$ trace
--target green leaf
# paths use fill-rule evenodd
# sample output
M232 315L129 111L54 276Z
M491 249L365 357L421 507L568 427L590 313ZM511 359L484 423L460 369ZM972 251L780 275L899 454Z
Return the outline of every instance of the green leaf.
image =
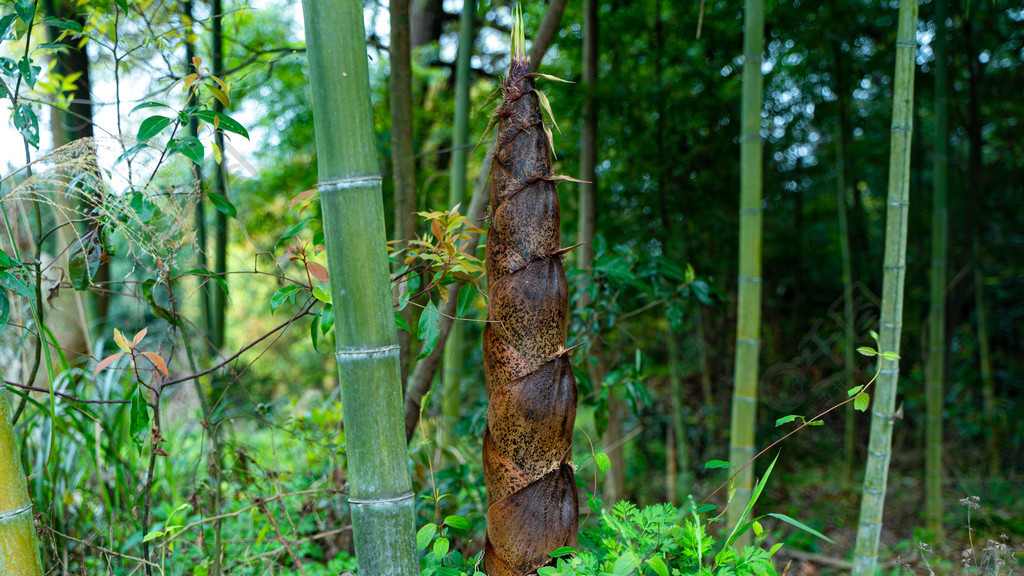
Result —
M664 561L659 554L652 557L648 560L647 565L651 567L655 572L659 576L669 576L669 572L667 567Z
M7 295L6 290L0 289L0 334L2 334L10 316L10 305L9 298Z
M26 26L30 23L34 17L36 9L36 3L32 0L14 0L12 3L15 10L18 16Z
M891 351L881 352L881 356L885 359L892 361L896 361L900 359L900 356L896 353Z
M335 321L333 306L332 304L326 304L320 315L320 328L323 334L327 335L332 328Z
M444 524L454 529L468 532L472 527L470 522L462 516L454 515L445 516Z
M606 453L602 452L596 452L594 456L597 467L603 472L607 472L610 468L610 459Z
M129 148L116 159L114 165L115 167L123 161L133 156L138 152L143 149L149 147L147 143L139 143Z
M274 251L276 252L278 248L288 240L300 233L312 220L310 217L302 220L294 225L279 238L275 244Z
M823 420L818 419L820 420L814 420L806 422L807 427L808 426L820 426L824 425L824 424Z
M143 389L137 388L131 398L131 403L129 423L129 431L139 453L142 453L143 442L148 431L149 421L148 406L143 395Z
M731 468L731 464L729 462L718 460L711 460L705 463L705 469L709 470L714 469L720 469L724 468L726 469Z
M207 196L216 209L222 213L232 218L237 218L237 211L234 205L229 201L227 197L221 194L213 193L208 193Z
M861 354L868 357L872 357L877 355L877 352L874 348L866 347L859 347L856 351Z
M291 297L302 289L300 286L294 285L290 285L278 290L272 295L270 303L271 311L274 312Z
M417 334L418 339L422 341L423 345L420 354L416 359L419 360L430 354L436 346L440 333L438 327L439 313L434 303L431 300L425 308L420 317Z
M430 542L433 538L437 531L437 525L433 523L428 523L418 530L416 537L417 546L418 550L422 551L426 549Z
M565 546L551 551L548 555L553 558L557 558L567 556L576 553L576 551L573 547Z
M322 282L314 286L312 292L315 298L326 304L330 304L332 303L329 283Z
M856 396L854 401L854 405L857 410L864 412L867 410L870 402L870 396L866 393L861 393Z
M0 286L25 298L31 299L35 298L34 290L22 279L10 272L9 271L0 272Z
M869 334L872 338L874 340L877 342L879 340L879 336L877 332L873 330L869 330Z
M216 275L211 271L205 268L194 268L184 273L183 275L194 275L203 277L216 282L220 288L225 294L229 294L228 284L225 277L221 275Z
M204 146L197 138L190 136L186 136L179 139L173 140L170 145L170 150L178 152L198 165L202 164L205 152Z
M394 312L395 322L397 328L404 330L411 333L411 328L407 322L398 312Z
M163 116L156 115L147 118L143 121L139 128L137 136L138 141L143 142L148 140L158 134L170 124L171 119Z
M832 540L820 532L799 521L792 518L784 514L776 513L770 513L766 515L779 519L800 529L814 536L827 541L833 544L833 540Z
M613 566L612 573L613 576L627 576L637 569L639 566L639 560L636 555L632 550L628 550L624 553L616 560Z
M743 532L748 527L750 523L744 524L752 509L762 493L776 463L778 458L778 453L765 472L764 476L756 483L750 497L750 499L729 536L725 541L724 547L730 546Z
M39 129L38 118L32 109L27 105L23 103L19 103L14 109L11 114L12 121L19 132L28 143L38 149L39 139Z
M127 0L115 0L117 4L126 14L129 12Z
M165 532L161 531L151 531L145 535L142 541L144 542L148 542L155 539L163 536Z
M476 292L473 286L466 284L460 289L457 304L457 311L456 316L459 318L463 318L467 315L476 299Z
M861 386L856 386L848 390L848 397L852 397L860 392L863 387Z
M192 113L193 116L213 126L216 120L217 128L222 131L232 132L249 139L249 134L243 126L235 120L225 114L208 110L200 110Z
M782 425L793 421L799 419L803 420L803 417L799 415L788 415L778 419L775 424L777 427Z
M440 559L444 557L448 553L450 545L447 538L442 537L437 539L434 543L432 551L433 551L435 558Z
M148 101L140 104L134 107L128 114L131 114L138 110L148 108L158 107L165 108L170 108L170 106L158 102Z
M15 19L18 17L17 14L8 14L0 18L0 41L7 40L10 30Z

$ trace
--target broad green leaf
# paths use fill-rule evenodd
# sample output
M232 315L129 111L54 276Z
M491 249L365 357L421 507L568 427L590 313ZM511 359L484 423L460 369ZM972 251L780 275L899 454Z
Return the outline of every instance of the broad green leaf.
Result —
M869 357L877 356L877 352L874 348L866 347L861 347L857 348L857 352L863 355Z
M115 161L114 165L115 167L122 162L132 157L138 152L143 149L149 147L147 143L139 143L129 148L118 157Z
M440 559L444 557L448 553L450 545L447 538L442 537L437 539L434 543L432 551L433 551L435 558Z
M466 283L460 290L457 303L457 318L462 318L466 317L476 299L476 292L474 287Z
M126 14L129 12L127 0L115 0L117 4Z
M155 539L163 536L165 532L161 531L151 531L145 535L142 541L144 542L148 542Z
M129 115L140 109L151 108L156 107L167 108L171 107L167 105L159 102L147 101L149 102L144 102L134 107L129 113Z
M423 342L422 350L416 359L419 360L430 354L436 346L439 336L438 322L439 318L439 313L434 303L430 301L421 314L419 322L417 336L419 340Z
M554 550L547 555L553 558L557 558L569 555L576 553L576 550L572 547L566 546Z
M881 352L881 356L886 359L892 361L896 361L900 359L900 356L896 353L891 351Z
M411 333L411 329L408 323L398 312L394 312L395 322L397 328L404 330Z
M232 218L237 218L237 210L227 197L221 194L213 193L208 193L207 196L216 209L222 213Z
M320 328L323 334L327 335L332 328L335 320L333 306L332 304L326 304L320 315Z
M820 426L824 425L824 424L823 420L818 419L820 420L816 420L808 421L806 423L807 426Z
M171 119L164 116L155 115L145 119L140 126L137 135L138 142L144 142L157 135L170 124Z
M8 14L0 18L0 41L7 40L8 38L8 34L10 31L14 20L18 17L17 14Z
M456 515L450 515L444 518L444 524L454 529L464 531L469 531L472 527L469 521L464 517Z
M632 550L627 550L616 560L613 566L612 573L613 576L627 576L637 569L639 566L639 560L636 555Z
M780 426L798 419L803 419L803 417L798 415L788 415L781 418L777 419L775 425Z
M669 576L668 568L663 560L660 555L656 555L647 560L647 565L651 567L655 572L659 576Z
M212 125L217 129L238 134L248 139L249 135L245 128L235 120L225 114L208 110L198 110L191 115L207 123Z
M776 518L794 526L814 536L832 543L832 540L820 532L799 521L792 518L784 514L778 513L770 513L766 515Z
M19 132L28 143L38 149L39 139L39 128L38 119L34 111L26 103L19 103L14 109L11 114L12 121Z
M330 287L329 283L322 282L313 287L312 293L315 298L326 304L332 304L331 298Z
M294 285L290 285L278 290L272 295L270 303L271 311L274 312L291 297L302 289L300 286Z
M711 460L705 463L705 469L712 470L710 469L731 468L731 464L729 462L718 460Z
M279 238L275 244L274 252L276 252L278 248L288 240L289 240L301 232L312 220L310 217L302 220L294 225Z
M32 0L15 0L11 3L18 16L26 26L30 23L34 17L36 9L36 2Z
M870 402L870 396L866 393L861 393L856 396L854 401L854 405L857 410L864 412L868 409Z
M25 298L31 299L35 298L34 290L23 280L7 270L0 273L0 286Z
M603 452L597 452L594 454L596 466L603 472L607 472L610 468L610 460L607 454Z
M170 147L172 150L180 153L187 158L191 160L196 164L201 165L205 154L204 148L202 144L197 138L190 136L185 136L180 139L176 139L171 142Z
M144 439L148 431L149 421L148 406L143 396L142 388L138 388L132 396L129 423L129 430L138 451L141 455Z
M418 530L416 537L417 546L418 550L422 551L426 549L430 542L433 538L437 531L437 525L433 523L428 523Z

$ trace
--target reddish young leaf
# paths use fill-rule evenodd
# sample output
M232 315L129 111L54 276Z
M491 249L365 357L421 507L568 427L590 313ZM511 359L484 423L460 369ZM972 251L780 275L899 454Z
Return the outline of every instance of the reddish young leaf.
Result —
M314 262L309 262L307 265L307 269L312 277L321 282L329 282L328 270L323 266Z
M94 376L104 369L112 364L125 354L122 352L111 355L99 362L99 363L94 371Z
M163 358L157 354L150 352L143 352L142 354L151 361L157 370L162 373L165 378L169 378L169 373Z

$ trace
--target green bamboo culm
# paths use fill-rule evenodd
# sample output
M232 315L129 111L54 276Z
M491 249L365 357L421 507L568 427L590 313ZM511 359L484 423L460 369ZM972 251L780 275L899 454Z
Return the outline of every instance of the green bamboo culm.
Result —
M472 76L471 61L474 43L474 26L476 14L476 0L465 0L459 22L459 46L456 64L455 106L452 143L452 157L450 173L449 207L465 204L466 196L467 162L469 139L470 93ZM443 370L443 384L442 429L441 448L453 445L454 437L451 432L458 420L461 403L460 386L464 353L462 343L464 330L462 323L456 322L452 326L444 351Z
M357 0L303 0L303 4L319 172L319 188L335 316L336 347L346 443L347 470L354 542L360 574L369 576L410 575L420 572L415 543L414 500L408 468L403 424L399 356L387 260L381 182L375 144L361 1Z
M732 404L730 434L730 463L738 469L754 457L755 429L760 342L762 250L762 194L763 150L760 129L763 76L761 71L764 21L764 0L745 0L743 85L742 89L740 175L740 212L738 303L737 332L734 370L735 380ZM728 518L730 525L735 525L749 500L753 483L753 466L743 470L736 478L735 500L729 507Z
M915 37L918 9L918 1L904 1L900 4L896 48L896 58L886 225L882 304L878 345L883 352L898 352L900 348L906 249L913 112ZM896 420L895 409L900 359L879 356L880 370L873 396L870 436L852 574L856 576L873 576L877 565L878 544L882 526L893 427Z
M947 279L948 230L947 185L948 166L947 149L948 130L946 21L946 0L935 0L935 74L933 179L932 252L930 287L929 346L926 388L926 453L925 512L926 528L937 539L943 538L942 507L942 421L946 356L945 351L945 295Z
M42 576L44 572L39 553L39 548L33 516L33 508L28 494L26 480L18 453L18 444L13 431L6 387L0 379L0 575Z

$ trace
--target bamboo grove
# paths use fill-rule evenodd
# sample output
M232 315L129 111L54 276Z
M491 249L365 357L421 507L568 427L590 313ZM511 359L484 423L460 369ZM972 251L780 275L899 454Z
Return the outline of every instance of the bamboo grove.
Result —
M1022 208L1019 86L1024 85L1024 10L992 0L805 2L676 2L672 0L183 0L178 2L18 0L0 5L0 138L0 479L0 576L57 573L126 576L311 576L325 574L456 576L616 576L943 573L960 563L965 573L1020 573L1024 502L1018 495L1024 463Z

